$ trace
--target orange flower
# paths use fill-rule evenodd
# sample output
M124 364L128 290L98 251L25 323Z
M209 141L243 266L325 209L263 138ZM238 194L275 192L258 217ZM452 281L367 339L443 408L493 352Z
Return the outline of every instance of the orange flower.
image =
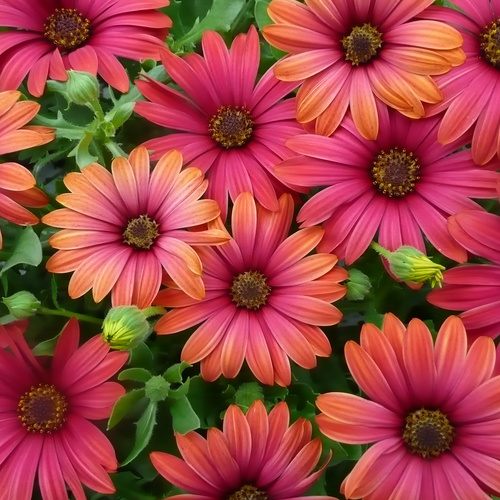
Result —
M134 304L141 308L148 307L159 290L162 278L162 267L180 289L195 299L202 299L206 292L201 278L202 266L200 258L190 245L211 245L225 243L229 238L225 232L217 229L189 232L187 228L204 224L217 218L220 212L218 205L214 200L199 200L206 190L208 182L197 168L187 168L181 171L183 159L179 151L171 151L162 156L151 174L149 154L142 145L131 152L128 160L122 157L113 160L111 173L99 164L95 163L83 169L81 173L69 173L64 179L65 186L72 192L58 196L57 200L66 207L52 212L43 218L43 223L64 229L51 237L48 243L60 250L47 261L47 270L56 273L74 272L69 283L68 294L73 298L80 297L92 288L94 301L99 302L111 291L113 306Z
M461 49L462 37L457 30L441 22L412 19L432 4L433 0L354 1L350 0L307 0L305 5L294 0L273 0L268 8L269 15L276 24L266 26L263 30L264 37L272 45L290 54L275 65L275 76L284 81L304 81L297 95L297 120L302 123L315 122L316 133L329 136L335 131L349 108L358 131L367 139L376 139L379 127L377 105L385 104L412 118L425 116L422 102L435 103L442 100L441 92L429 75L439 75L464 62L465 56Z
M19 151L44 144L53 140L54 136L52 129L34 126L25 126L39 111L40 105L31 101L18 102L21 93L17 91L0 92L0 155ZM0 164L0 217L18 225L32 225L38 223L38 218L22 206L40 208L47 204L47 197L39 189L35 188L36 181L32 174L24 167L16 163L9 162ZM0 231L0 250L2 247L2 236Z

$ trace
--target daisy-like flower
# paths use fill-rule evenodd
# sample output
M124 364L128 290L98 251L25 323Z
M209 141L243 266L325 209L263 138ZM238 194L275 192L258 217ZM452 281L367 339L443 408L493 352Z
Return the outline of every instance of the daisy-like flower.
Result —
M275 406L268 415L262 402L258 399L250 407L245 415L237 405L231 405L224 416L223 429L209 428L206 439L193 430L185 435L175 434L176 440L182 459L164 452L153 452L150 456L152 463L161 475L171 483L189 493L168 497L174 500L182 500L188 498L195 500L236 500L323 499L337 500L332 497L308 497L303 495L323 473L326 463L318 471L311 473L320 459L322 445L318 438L311 440L312 427L309 421L302 417L289 426L290 415L286 403L282 402Z
M457 30L443 23L427 20L411 20L421 14L434 0L395 0L390 1L368 0L306 0L305 5L295 0L273 0L268 7L269 16L276 23L263 28L264 38L272 45L290 54L275 65L275 76L284 81L303 82L297 96L297 120L302 123L315 122L315 133L329 136L335 131L349 108L357 128L363 137L374 140L378 135L379 119L376 102L383 103L412 118L424 117L423 103L437 103L443 98L431 76L448 72L453 67L463 63L465 56L461 48L462 38Z
M286 145L301 155L285 161L276 167L276 175L285 181L304 186L328 186L324 190L314 195L299 211L298 220L305 228L324 221L325 235L318 247L319 252L332 252L350 264L362 255L378 231L378 244L392 251L403 245L409 245L425 253L422 231L436 250L459 263L467 260L467 253L453 238L447 229L446 220L449 215L466 210L484 210L469 198L495 198L497 181L499 174L490 170L498 168L498 161L486 168L478 168L472 160L470 150L455 151L468 143L465 137L444 146L435 141L440 121L438 116L414 121L393 110L379 106L381 131L377 140L369 141L360 136L349 116L333 137L324 137L311 134L294 137Z
M500 423L500 376L493 377L496 353L492 339L485 337L478 338L468 349L466 332L459 318L452 316L445 321L439 331L434 346L432 335L423 322L414 318L406 328L395 316L389 314L384 317L383 331L370 324L363 325L359 344L349 340L345 348L347 364L354 379L369 400L348 393L329 393L318 396L317 405L322 413L316 417L321 432L332 439L351 444L372 443L342 484L341 491L348 499L382 500L393 499L419 500L466 499L487 500L491 497L486 492L498 495L500 488L500 441L497 436Z
M45 127L33 126L25 126L29 121L36 116L40 107L38 103L27 101L18 102L21 92L15 91L0 92L0 155L15 152L48 143L54 138L53 130ZM44 193L35 187L36 181L31 172L18 163L7 162L0 165L0 217L18 225L32 225L38 223L38 218L24 207L40 208L45 206L48 200ZM0 231L0 250L2 247L2 235Z
M45 224L63 229L50 238L49 243L59 251L48 260L46 269L55 273L74 272L70 280L68 292L71 298L80 297L92 288L94 301L99 302L111 291L113 306L134 304L141 308L148 307L160 288L163 268L178 286L190 296L198 300L204 298L205 292L201 277L202 267L201 261L191 245L204 245L221 244L229 239L223 231L216 229L192 232L185 229L206 223L218 217L220 211L215 200L199 200L206 190L207 183L199 169L192 167L182 170L182 155L174 150L162 156L151 174L149 154L143 146L131 151L129 158L119 157L112 162L112 173L96 163L84 168L81 173L68 173L64 179L65 186L72 192L59 195L57 199L65 208L50 212L42 219Z
M293 215L293 201L288 193L279 199L279 210L273 213L256 204L250 193L243 193L236 200L232 214L233 240L218 248L201 248L199 252L203 265L203 278L208 293L202 302L196 302L180 291L170 288L160 291L154 303L173 308L156 323L155 330L160 334L171 334L201 323L182 349L181 358L191 364L201 361L201 374L206 380L213 381L222 374L230 379L237 376L245 359L253 374L263 383L287 386L291 381L290 358L302 367L310 369L316 366L316 356L328 357L332 351L328 339L319 327L338 324L342 313L330 303L345 295L345 287L338 283L347 278L347 271L336 266L337 256L330 254L307 255L317 246L324 232L319 226L302 229L287 238Z
M463 48L467 57L464 65L436 78L444 97L440 104L430 107L429 112L436 113L447 110L442 120L437 139L446 144L452 142L469 130L473 130L472 145L472 155L475 162L483 166L497 154L500 156L500 109L498 105L500 101L500 40L498 33L500 26L500 3L496 0L454 0L453 4L463 11L464 15L456 10L442 7L433 7L427 10L422 15L429 19L443 21L457 28L464 38Z
M303 130L294 118L295 108L295 99L280 100L293 90L297 84L281 82L275 78L270 68L255 86L260 57L259 37L253 25L247 34L239 34L233 42L229 51L220 35L210 31L205 32L202 39L203 58L195 53L181 58L168 51L162 52L162 61L169 76L185 93L179 92L152 79L136 82L139 90L150 102L136 102L135 111L149 120L175 133L147 141L144 145L153 152L152 158L157 159L166 151L174 148L181 151L187 163L192 162L202 170L210 181L207 196L218 201L224 221L227 214L228 192L233 202L241 192L250 191L260 203L270 210L278 210L277 196L288 189L274 177L273 167L292 153L284 146L287 139Z
M0 344L10 349L0 349L0 390L2 401L0 412L1 425L0 444L2 451L0 459L0 495L1 499L31 500L36 475L43 500L61 500L69 498L67 486L77 500L85 500L86 496L82 487L82 483L95 491L111 495L115 490L108 473L115 472L118 465L113 447L106 437L90 420L100 420L108 417L116 400L126 392L121 385L107 380L117 372L127 360L127 353L119 352L109 353L109 346L97 335L79 348L79 323L73 319L68 322L59 339L49 368L34 357L23 336L27 321L0 327Z
M9 29L0 33L0 89L17 89L28 74L28 91L35 96L42 96L48 78L63 81L67 79L66 69L85 71L102 77L108 84L122 92L127 92L129 88L129 77L116 56L137 60L151 58L157 60L172 21L164 14L155 9L170 5L168 0L143 0L139 2L127 0L46 0L42 1L20 0L0 0L0 25Z

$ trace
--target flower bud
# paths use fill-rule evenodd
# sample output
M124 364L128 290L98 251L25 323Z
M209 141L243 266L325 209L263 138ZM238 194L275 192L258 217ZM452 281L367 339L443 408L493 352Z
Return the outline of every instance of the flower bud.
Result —
M146 383L145 386L145 392L146 396L152 401L157 402L165 400L169 394L170 389L170 385L161 375L151 377Z
M69 70L68 73L68 78L66 90L69 101L79 105L85 105L99 99L99 85L96 77L90 73L81 71Z
M346 298L349 300L363 300L370 291L372 287L369 279L367 275L357 269L353 268L348 270L348 280L346 284L347 289Z
M106 316L103 323L102 335L105 341L114 349L121 350L132 349L142 341L146 339L150 332L150 326L147 320L147 315L140 309L136 306L118 306L110 310Z
M30 317L35 314L41 304L39 300L31 293L27 291L20 291L8 297L4 297L2 300L7 307L11 315L16 318L19 319Z

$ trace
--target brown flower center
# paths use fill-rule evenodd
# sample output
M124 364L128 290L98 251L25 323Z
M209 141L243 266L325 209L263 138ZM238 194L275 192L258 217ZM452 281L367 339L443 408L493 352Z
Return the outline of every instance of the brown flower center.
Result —
M500 19L497 19L484 27L483 31L480 35L480 50L482 59L496 68L500 70Z
M44 36L55 45L61 49L70 50L75 49L82 45L88 39L90 32L90 23L89 19L85 18L82 13L72 8L57 8L46 20L44 27Z
M245 307L250 310L257 310L262 306L266 304L266 301L271 291L271 287L267 285L266 278L263 274L257 271L246 271L248 272L241 273L233 279L233 281L230 292L232 299L239 307Z
M371 173L373 185L382 193L390 197L402 197L414 190L415 184L420 178L418 174L420 166L417 158L413 158L413 153L409 153L404 149L400 150L396 147L387 152L382 150L373 162Z
M222 106L212 118L209 123L209 131L213 139L221 146L226 149L245 146L252 137L254 123L248 110L244 107L240 107Z
M411 452L418 454L424 458L437 457L447 450L449 450L454 438L454 429L447 417L439 410L428 410L423 408L409 414L406 418L403 434L403 439Z
M238 490L227 497L227 500L268 500L268 495L263 491L253 486L249 485L244 485Z
M18 417L27 431L34 433L50 433L59 429L64 425L67 408L66 398L60 393L56 389L53 385L45 384L39 384L37 387L33 386L21 396L18 405Z
M125 230L122 234L124 243L125 243L137 249L145 250L150 248L159 235L158 230L159 224L144 213L138 217L129 221Z
M354 26L351 30L350 34L342 39L342 45L344 49L346 60L351 62L352 65L358 66L366 63L373 59L382 45L382 35L377 29L368 23L365 23L361 26Z

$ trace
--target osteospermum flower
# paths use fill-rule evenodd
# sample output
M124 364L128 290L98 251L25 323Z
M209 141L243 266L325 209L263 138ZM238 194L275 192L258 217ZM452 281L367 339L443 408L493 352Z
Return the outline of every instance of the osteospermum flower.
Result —
M259 39L256 29L252 26L247 34L239 34L233 42L229 51L220 35L210 31L205 32L202 39L203 58L195 53L181 58L168 51L162 52L162 61L169 76L185 93L179 92L152 79L136 82L139 90L150 102L136 102L135 111L149 120L173 132L168 135L150 140L143 144L153 152L152 158L157 159L166 151L174 148L181 151L187 163L192 162L202 170L210 181L207 196L218 201L224 221L227 214L228 192L233 202L241 192L250 191L262 205L271 210L278 210L277 196L287 189L274 177L273 165L292 154L284 145L288 138L300 132L302 128L294 119L295 99L280 100L296 87L295 83L282 83L275 78L271 69L255 85L260 57Z
M172 20L156 9L170 5L168 0L143 0L137 3L126 0L106 0L98 2L91 0L46 0L42 1L20 0L0 0L0 25L9 29L0 33L0 89L17 89L28 74L28 90L32 95L42 96L47 78L64 81L68 78L65 70L70 69L85 71L102 77L108 84L122 92L127 92L129 88L129 77L116 56L137 60L151 58L157 60Z
M312 427L308 420L300 418L289 427L290 414L286 403L282 402L276 405L268 415L262 402L258 399L250 407L245 416L237 405L231 405L224 416L223 431L213 427L208 430L206 439L193 430L185 435L175 434L178 447L183 459L167 453L153 452L150 456L152 463L161 475L171 483L189 493L169 497L174 500L182 500L189 497L193 500L252 500L305 499L309 498L336 500L331 497L308 497L303 495L321 475L326 463L318 471L311 473L318 463L322 448L321 441L317 438L311 440Z
M181 354L182 359L192 364L201 360L201 374L207 380L213 381L222 374L231 379L238 374L245 359L255 376L264 384L290 385L291 377L289 358L304 368L313 368L316 364L316 356L330 356L331 348L328 339L319 327L337 324L343 315L331 303L345 295L345 287L338 283L348 277L344 269L336 267L337 257L331 254L308 255L317 245L324 232L319 226L300 230L287 238L293 215L293 202L290 194L280 197L278 212L271 212L256 204L250 193L243 193L236 200L232 215L233 239L221 247L199 249L204 271L202 275L208 293L203 301L197 303L180 291L171 288L160 291L154 303L173 308L156 323L155 330L160 334L171 334L202 323L186 343Z
M53 130L45 127L33 126L25 126L29 121L35 117L40 107L38 103L27 101L18 102L21 93L17 91L0 92L0 155L15 152L48 143L54 138ZM38 223L38 218L22 206L40 208L45 206L48 200L44 193L35 187L36 181L32 174L24 167L16 163L9 162L0 164L0 217L16 224L23 225L32 225ZM0 250L2 247L2 236L0 231Z
M45 224L63 229L50 238L49 243L60 250L47 261L47 270L57 273L74 272L69 283L69 296L78 298L92 288L94 301L99 302L111 291L113 306L134 304L141 308L149 306L160 287L163 268L180 288L196 299L202 299L205 293L201 272L201 261L191 245L208 245L224 243L229 238L218 229L190 232L185 229L214 220L221 213L214 200L199 200L206 190L208 184L200 170L193 167L182 170L182 155L176 150L162 156L151 174L149 156L145 147L138 147L131 152L128 160L122 157L113 160L111 173L97 163L84 168L81 173L68 173L64 179L65 186L72 192L60 195L56 198L65 208L53 211L42 218Z
M378 231L378 244L392 251L403 245L410 245L425 253L423 233L439 252L458 262L467 260L467 253L453 238L447 229L446 220L448 216L467 209L483 210L469 198L492 198L496 196L497 173L489 170L498 168L498 161L483 170L474 164L469 150L455 151L468 143L465 137L444 146L435 141L440 121L438 117L412 120L388 108L379 107L381 130L377 141L368 141L360 136L349 116L333 137L324 137L311 134L294 137L287 143L290 148L301 155L285 161L276 167L276 174L282 180L304 186L328 186L324 190L314 195L299 211L298 220L304 228L324 221L325 236L317 248L323 252L333 252L350 264L362 255Z
M383 103L412 118L424 117L423 102L436 103L442 99L441 93L430 75L437 75L448 72L452 67L463 63L465 57L461 48L462 38L457 30L443 23L426 20L412 20L434 1L395 0L391 1L365 0L354 3L350 0L306 0L305 5L295 0L273 0L268 7L269 16L276 24L265 26L262 34L270 44L290 54L275 65L275 75L283 81L303 82L297 96L297 119L302 123L315 122L316 133L329 136L335 131L349 107L357 128L363 137L374 140L378 135L379 119L376 102Z
M49 368L34 357L23 336L27 322L0 327L0 344L10 349L0 349L0 390L2 401L0 412L1 427L0 444L2 451L0 459L0 488L2 498L28 500L32 498L34 484L36 475L43 500L68 499L67 486L77 500L86 500L82 484L98 492L111 495L115 490L108 472L115 472L118 464L112 445L103 433L89 421L108 418L116 400L126 392L119 383L106 381L124 365L128 355L120 352L109 353L109 347L99 336L95 336L79 348L79 325L73 318L66 326L60 336Z
M433 7L422 13L425 17L445 22L457 28L464 38L463 48L467 57L462 67L453 69L448 74L435 78L444 96L442 103L430 108L429 112L438 113L446 109L438 134L438 139L445 144L453 141L469 130L473 130L472 145L472 155L475 162L483 166L497 154L500 156L500 109L498 104L500 100L500 39L497 34L500 27L500 3L495 0L456 0L452 1L464 14L455 9L439 7Z
M414 318L406 328L395 316L389 314L384 317L383 331L370 324L364 324L359 345L352 340L347 343L345 349L347 364L354 379L369 400L347 393L329 393L318 396L317 405L322 414L316 417L321 432L332 439L351 444L372 443L342 484L341 491L348 499L385 500L390 498L411 500L474 499L490 499L486 492L497 494L500 490L500 442L497 435L500 422L500 377L492 377L495 364L495 346L491 338L480 337L467 350L467 335L459 318L449 316L440 329L434 346L432 335L423 322Z

